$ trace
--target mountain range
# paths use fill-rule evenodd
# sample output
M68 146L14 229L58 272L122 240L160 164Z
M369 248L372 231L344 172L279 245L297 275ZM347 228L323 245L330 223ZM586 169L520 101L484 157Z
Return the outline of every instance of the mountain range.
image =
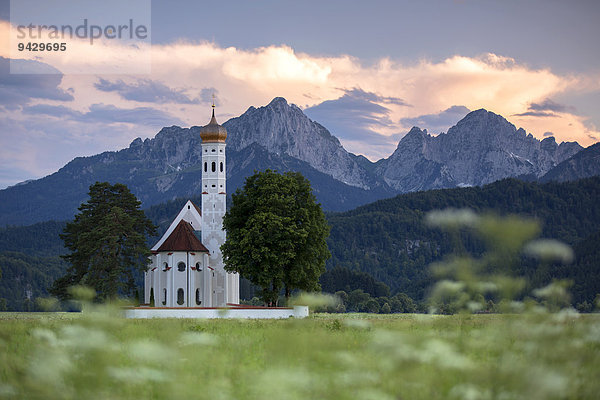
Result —
M229 194L242 185L245 178L256 170L273 169L280 171L297 170L310 180L316 196L326 210L343 211L380 199L402 193L432 189L482 185L507 177L525 177L530 180L570 180L600 173L599 148L592 146L584 153L581 146L574 142L556 143L553 136L540 141L497 114L481 109L468 114L446 133L434 136L416 127L403 137L392 155L374 163L363 157L347 152L336 137L320 124L311 120L296 106L279 97L262 108L250 107L244 114L222 123L228 129L227 170ZM106 152L90 157L78 157L47 177L23 183L0 191L0 225L25 225L43 221L70 219L87 196L88 187L96 181L120 182L126 184L146 207L180 197L191 197L200 193L201 161L199 127L184 128L172 126L163 128L151 139L135 139L128 148L113 152ZM579 153L588 156L576 158Z
M414 127L403 137L394 153L388 158L377 162L376 171L388 185L402 193L423 190L484 185L508 177L529 177L540 178L560 163L579 152L583 148L575 142L564 142L558 145L553 137L548 137L540 141L521 129L517 129L502 116L482 109L470 113L445 133L435 136L428 135L427 131Z

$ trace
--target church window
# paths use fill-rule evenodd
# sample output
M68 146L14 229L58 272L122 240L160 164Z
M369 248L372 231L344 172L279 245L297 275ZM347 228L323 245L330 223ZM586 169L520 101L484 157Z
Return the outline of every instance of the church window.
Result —
M207 172L207 162L205 162L204 165L204 172Z
M221 148L220 150L221 154L223 151Z
M167 299L167 290L165 287L163 290L163 299L162 304L165 305L166 305Z
M196 265L196 269L199 273L200 271L201 273L202 269L200 262L197 262Z
M217 186L216 185L212 185L213 188Z
M213 147L212 152L216 152L216 151Z
M202 301L201 302L200 290L198 289L196 289L196 305L201 305Z
M181 288L179 288L177 292L177 304L179 305L183 305L184 303L184 290Z
M190 207L191 208L189 204L187 207L189 211Z
M220 172L223 172L223 162L221 162L220 165Z
M206 152L209 150L205 149L205 153Z
M163 264L163 271L167 271L168 269L168 264L169 263L165 262Z
M216 172L216 162L212 162L212 172Z
M186 264L183 262L179 262L178 265L178 271L183 272L186 270Z

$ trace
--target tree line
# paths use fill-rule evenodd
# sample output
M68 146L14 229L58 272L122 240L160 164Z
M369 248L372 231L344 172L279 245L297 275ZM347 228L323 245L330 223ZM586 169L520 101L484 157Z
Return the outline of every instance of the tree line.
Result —
M332 256L326 263L327 270L319 279L323 290L330 293L343 292L347 295L359 289L378 303L380 312L386 303L392 308L391 299L398 295L407 295L420 310L429 288L433 282L428 265L454 250L456 246L456 239L446 233L431 229L423 224L423 218L428 211L450 207L471 209L479 213L493 212L500 215L515 214L536 218L542 225L541 237L560 239L574 247L576 261L568 266L552 264L540 271L536 262L523 258L518 272L527 277L531 285L540 286L554 278L568 279L572 281L572 302L583 310L593 307L596 296L600 291L600 206L600 176L572 182L543 184L507 179L481 187L438 190L407 194L369 204L347 212L325 214L331 230L327 243ZM51 221L24 227L0 227L0 268L2 275L0 286L0 307L4 304L8 310L24 310L25 299L48 295L44 282L52 281L65 272L67 264L57 256L66 252L60 235L66 223ZM158 234L148 240L153 244L179 211L187 199L178 199L146 209L145 213L158 227ZM464 233L459 240L467 251L477 254L483 251L483 244L476 238ZM248 301L256 294L251 284L244 283ZM364 309L365 302L353 302L345 309ZM358 291L353 298L364 299ZM200 203L199 197L191 200ZM371 309L376 309L371 301Z

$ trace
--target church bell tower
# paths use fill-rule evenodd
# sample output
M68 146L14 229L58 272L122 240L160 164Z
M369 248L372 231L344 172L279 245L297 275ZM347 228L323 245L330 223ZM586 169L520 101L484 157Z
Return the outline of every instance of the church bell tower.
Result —
M226 144L227 132L226 128L218 124L215 115L214 105L213 103L212 117L208 125L202 127L200 131L202 142L202 214L201 241L210 252L209 259L209 266L214 270L212 304L216 306L224 306L228 303L239 304L239 275L235 273L229 273L224 270L223 258L220 248L224 243L226 238L226 233L223 229L223 220L226 210Z

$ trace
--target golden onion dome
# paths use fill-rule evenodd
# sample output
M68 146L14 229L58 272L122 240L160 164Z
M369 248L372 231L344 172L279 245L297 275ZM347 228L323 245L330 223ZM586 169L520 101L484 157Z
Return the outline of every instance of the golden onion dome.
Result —
M227 132L226 128L218 124L214 112L214 107L213 105L212 117L208 125L201 127L200 131L200 135L203 143L218 142L225 142L227 136Z

